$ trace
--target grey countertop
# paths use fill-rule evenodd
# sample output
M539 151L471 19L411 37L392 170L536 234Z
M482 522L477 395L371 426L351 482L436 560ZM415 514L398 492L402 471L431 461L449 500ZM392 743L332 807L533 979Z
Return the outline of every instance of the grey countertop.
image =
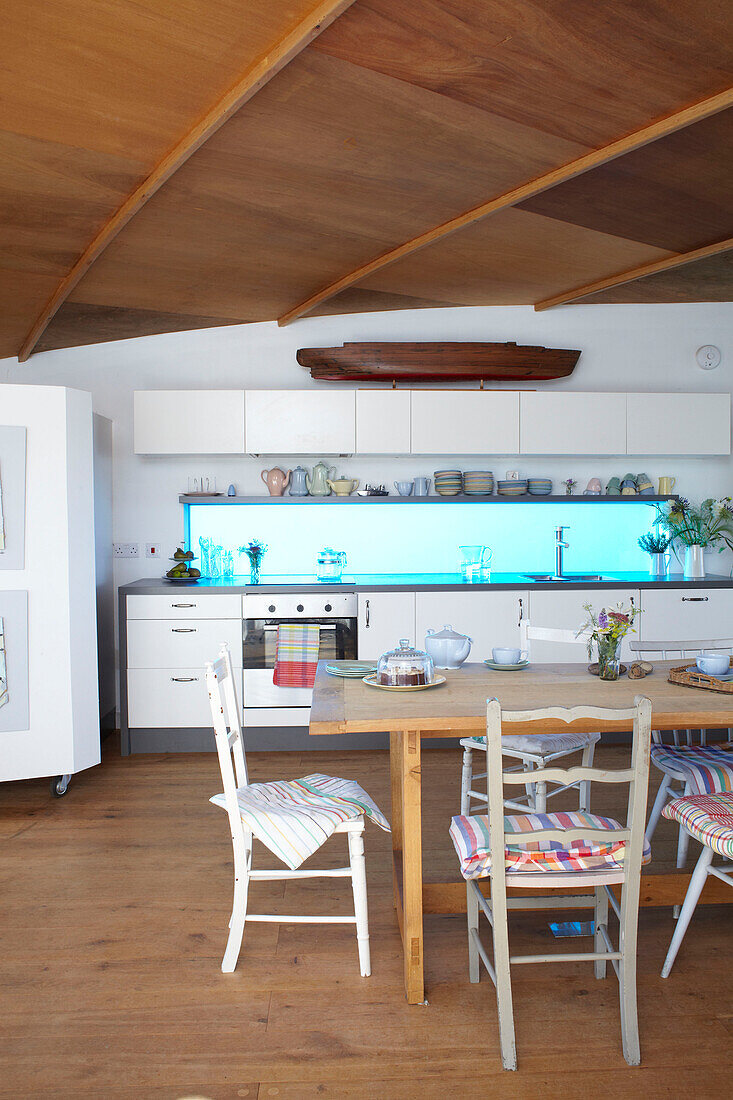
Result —
M314 575L264 575L258 585L252 585L246 576L217 580L204 579L193 583L167 581L161 578L140 579L120 587L120 594L168 594L177 588L194 588L201 593L216 593L225 592L242 594L246 592L301 593L317 592L435 591L536 589L541 590L570 589L603 589L623 587L647 589L733 588L733 577L711 574L698 581L685 580L680 572L661 579L652 579L647 572L616 572L602 581L534 582L517 573L492 573L490 582L464 582L457 573L382 574L346 574L340 583L317 581Z

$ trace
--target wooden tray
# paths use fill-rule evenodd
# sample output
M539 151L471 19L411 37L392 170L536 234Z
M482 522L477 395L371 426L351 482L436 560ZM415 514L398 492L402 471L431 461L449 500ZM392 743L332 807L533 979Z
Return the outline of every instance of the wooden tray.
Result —
M722 693L733 694L733 681L723 681L713 676L700 672L696 666L696 662L670 669L668 681L686 686L705 689Z

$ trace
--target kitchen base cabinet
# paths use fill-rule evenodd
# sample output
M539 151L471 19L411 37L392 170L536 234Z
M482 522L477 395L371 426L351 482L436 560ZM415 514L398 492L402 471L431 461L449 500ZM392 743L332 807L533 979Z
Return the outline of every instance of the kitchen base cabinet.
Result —
M619 603L628 603L632 598L636 606L640 606L640 593L638 589L620 588L616 589L580 589L556 591L538 591L531 594L529 605L529 619L534 627L578 630L588 617L584 604L590 604L596 614L603 607L611 607ZM539 662L572 663L587 660L587 644L580 642L576 645L534 641L531 644L531 660ZM639 637L640 616L636 621L637 633L629 635L622 643L621 654L624 661L629 659L628 640Z
M641 637L646 641L676 641L721 640L733 637L733 589L712 588L708 589L695 588L693 589L643 590L641 594L641 605L643 612Z
M362 660L375 660L388 650L395 648L401 638L408 638L412 644L415 640L415 592L376 592L358 594L358 658Z
M127 675L128 697L128 717L131 734L137 728L161 729L199 727L212 727L211 714L203 667L166 669L152 668L129 669ZM241 672L235 668L234 682L238 700L241 705ZM212 730L211 749L216 749Z
M491 652L494 647L519 645L519 625L522 618L527 616L528 594L527 590L505 591L468 591L418 592L416 599L416 625L417 645L422 649L428 627L438 632L445 625L449 624L456 630L471 637L473 643L468 661L478 662L491 657Z

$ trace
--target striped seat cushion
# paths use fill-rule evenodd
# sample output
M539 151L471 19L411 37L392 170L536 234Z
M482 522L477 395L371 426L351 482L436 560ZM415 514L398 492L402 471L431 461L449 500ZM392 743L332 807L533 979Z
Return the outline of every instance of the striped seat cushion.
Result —
M567 846L558 841L533 841L529 838L533 832L542 829L574 829L580 827L618 829L624 828L616 820L585 812L576 811L542 814L504 816L505 833L525 834L525 840L507 846L505 850L505 864L508 871L561 872L623 869L625 842L571 840ZM465 879L476 879L490 874L491 863L488 815L458 815L451 820L450 835L458 854L461 873ZM650 844L645 844L643 863L648 863L651 858Z
M588 745L597 743L600 739L600 733L579 733L568 732L559 734L516 735L502 736L502 747L507 753L512 751L540 755L549 755L553 753L579 751L585 749ZM469 739L485 749L486 739L483 735Z
M684 827L694 839L711 848L716 853L729 859L733 859L733 794L727 793L693 795L679 798L667 804L663 810L663 815Z
M662 771L689 783L691 792L702 794L733 791L733 742L719 745L703 746L678 746L663 744L653 744L651 750L651 761Z

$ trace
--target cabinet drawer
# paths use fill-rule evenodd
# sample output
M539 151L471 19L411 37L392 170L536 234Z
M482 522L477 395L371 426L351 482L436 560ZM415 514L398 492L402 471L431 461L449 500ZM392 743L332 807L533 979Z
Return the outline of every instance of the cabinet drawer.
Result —
M172 590L170 595L131 595L127 597L127 619L225 619L242 617L242 596L235 594L199 594L193 589Z
M128 696L128 727L179 728L212 727L212 719L204 672L200 669L171 668L167 669L130 669L127 674ZM241 676L236 670L234 679L238 702L241 707ZM211 749L215 748L212 729Z
M733 589L712 589L694 588L689 589L659 590L642 590L641 595L643 614L640 619L642 639L652 641L689 641L733 638Z
M177 667L203 669L205 663L216 659L222 644L228 644L234 667L242 667L242 639L241 620L192 620L133 620L128 623L127 654L129 668L164 668Z

